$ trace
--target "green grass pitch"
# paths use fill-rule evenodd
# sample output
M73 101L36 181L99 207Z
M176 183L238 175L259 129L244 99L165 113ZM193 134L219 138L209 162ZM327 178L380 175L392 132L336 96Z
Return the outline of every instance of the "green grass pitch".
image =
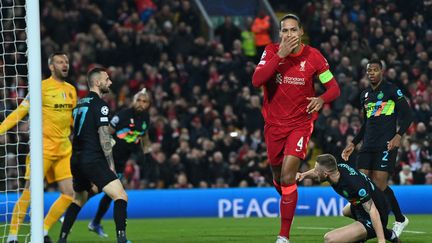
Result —
M279 219L275 218L247 218L241 219L225 218L221 219L217 218L177 218L175 219L129 219L127 227L128 238L134 243L149 242L182 242L186 243L195 242L274 242L278 233L279 225ZM334 228L341 227L353 221L342 217L321 217L297 216L294 221L293 227L291 231L291 242L323 242L323 235L327 232ZM402 242L418 243L423 242L432 242L432 215L408 215L410 223L401 237ZM115 242L114 231L115 226L113 220L105 220L103 223L105 230L109 235L109 238L105 239L100 238L94 233L87 230L88 221L77 221L74 226L67 242L75 243L106 242ZM60 230L60 225L59 223L54 226L50 232L51 237L56 241ZM389 228L391 227L394 217L390 216ZM377 242L373 240L369 242Z

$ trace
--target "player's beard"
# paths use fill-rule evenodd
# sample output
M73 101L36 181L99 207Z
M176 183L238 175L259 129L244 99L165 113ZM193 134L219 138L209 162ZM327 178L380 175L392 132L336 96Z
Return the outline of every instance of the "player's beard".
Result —
M110 92L110 91L109 87L104 86L106 87L101 87L100 90L101 94L106 94Z
M65 72L64 72L60 69L55 69L54 72L55 76L59 79L65 81L68 76L68 70Z
M139 112L143 112L147 110L149 107L150 106L143 107L145 106L139 105L134 105L134 107L135 111Z
M135 107L134 105L134 110L137 112L143 112L144 110L141 106L137 105Z

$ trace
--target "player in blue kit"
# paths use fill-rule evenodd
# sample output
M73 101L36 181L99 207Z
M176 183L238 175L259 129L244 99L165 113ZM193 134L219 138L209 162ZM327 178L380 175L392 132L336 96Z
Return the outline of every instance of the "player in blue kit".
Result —
M393 191L388 185L388 179L393 173L396 162L397 152L400 145L401 138L410 125L413 119L413 114L401 90L395 85L383 79L384 70L380 60L375 59L368 62L366 73L371 85L360 94L360 101L364 112L364 122L360 131L351 143L347 144L346 148L342 151L342 157L346 162L356 146L361 140L363 142L357 159L357 168L370 177L374 182L386 195L396 219L393 229L399 237L409 221L402 213Z
M93 184L97 187L98 192L103 191L114 200L114 220L116 225L117 243L124 243L129 242L126 237L127 199L127 195L120 181L117 177L114 166L114 161L112 151L111 135L109 129L109 115L110 111L106 102L101 99L103 95L109 92L109 87L112 82L104 69L98 68L93 68L87 75L87 79L90 92L87 97L81 99L73 112L74 120L74 128L73 149L71 163L71 168L73 179L74 196L73 201L66 212L63 224L61 229L59 243L65 243L71 228L79 212L89 198L89 193L93 191Z
M348 225L331 231L325 234L324 239L325 242L362 242L376 237L379 242L386 242L386 239L392 242L400 242L399 239L393 231L386 228L388 221L388 214L390 210L384 193L376 187L374 183L363 173L343 163L337 164L335 157L329 154L324 154L317 157L315 167L307 172L297 174L297 180L301 181L305 178L310 178L322 182L327 181L338 194L346 199L349 203L343 210L344 216L353 218L356 221Z
M113 148L113 156L117 175L120 180L122 179L126 163L132 154L141 151L148 155L150 142L147 131L148 131L150 121L148 112L151 102L151 95L145 88L134 95L132 106L117 113L110 121L110 131L114 138L115 144ZM107 211L110 205L112 200L109 195L105 194L100 201L97 211L93 220L88 224L88 229L96 233L101 237L107 237L108 235L104 231L100 221Z

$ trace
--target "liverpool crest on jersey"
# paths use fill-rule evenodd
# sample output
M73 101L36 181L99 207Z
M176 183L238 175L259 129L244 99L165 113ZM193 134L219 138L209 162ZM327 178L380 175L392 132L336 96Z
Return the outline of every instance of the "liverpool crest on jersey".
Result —
M305 65L306 61L302 61L301 63L300 61L300 66L299 71L305 71Z

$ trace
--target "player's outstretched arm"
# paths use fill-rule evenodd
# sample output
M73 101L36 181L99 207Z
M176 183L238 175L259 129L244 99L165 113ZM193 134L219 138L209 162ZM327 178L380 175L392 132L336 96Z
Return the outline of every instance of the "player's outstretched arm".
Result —
M316 169L312 169L303 173L297 173L296 178L296 180L300 182L304 179L307 178L309 178L313 180L318 180L318 175L315 170Z
M386 243L384 232L380 218L380 216L378 210L375 205L372 199L369 199L369 200L361 204L366 212L369 213L372 223L374 229L376 233L378 242Z
M341 156L344 161L348 161L348 160L350 156L354 150L355 148L355 144L351 142L349 143L348 143L342 152Z
M115 172L114 161L113 159L112 150L111 135L109 130L109 126L100 126L98 130L99 136L100 141L102 149L107 160L109 166L113 172Z
M5 133L12 128L16 126L17 123L21 120L28 114L29 108L29 103L27 99L26 99L10 114L9 114L1 124L0 127L0 134L4 134Z

